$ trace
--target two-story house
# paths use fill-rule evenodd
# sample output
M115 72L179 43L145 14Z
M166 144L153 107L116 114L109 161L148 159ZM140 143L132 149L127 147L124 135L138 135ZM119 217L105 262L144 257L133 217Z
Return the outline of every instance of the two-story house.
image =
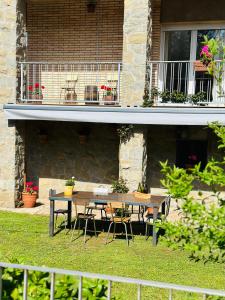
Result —
M13 207L19 193L22 189L25 176L38 178L41 198L46 198L50 187L62 190L65 179L73 175L77 180L76 188L90 190L95 186L111 184L112 180L121 176L127 180L131 191L137 189L138 183L145 180L152 189L160 189L160 169L159 162L168 159L170 163L187 168L200 161L204 165L210 155L216 155L217 150L214 137L206 128L207 122L218 121L225 124L225 99L218 96L216 82L199 62L199 55L204 35L225 40L225 4L223 0L210 1L158 0L0 0L0 101L1 105L0 132L0 206ZM121 124L133 124L130 139L125 143L120 143L117 130ZM143 97L153 103L151 107L142 107Z

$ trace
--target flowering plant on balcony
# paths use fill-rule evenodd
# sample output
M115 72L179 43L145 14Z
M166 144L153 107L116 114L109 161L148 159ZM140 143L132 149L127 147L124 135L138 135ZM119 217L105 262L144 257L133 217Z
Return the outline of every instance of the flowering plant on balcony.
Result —
M33 85L29 85L28 90L29 90L29 94L32 95L37 96L37 98L41 98L43 97L42 90L46 88L44 86L39 84L40 83L36 83Z
M107 96L114 95L114 92L112 88L104 85L103 86L102 84L101 89L104 90L104 95Z
M224 74L225 52L225 46L221 40L212 38L213 39L208 39L207 35L204 38L203 46L200 53L201 61L207 68L207 72L214 77L217 83L218 89L218 94L220 97L225 96L225 93L222 87L222 85Z

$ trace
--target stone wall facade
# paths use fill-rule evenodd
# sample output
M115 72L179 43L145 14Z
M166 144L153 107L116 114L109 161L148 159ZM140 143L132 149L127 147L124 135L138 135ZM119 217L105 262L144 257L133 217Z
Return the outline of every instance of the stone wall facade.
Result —
M0 48L0 153L1 157L0 162L0 206L13 207L15 198L15 187L16 151L16 131L15 124L7 122L2 109L3 104L9 102L16 102L16 8L17 0L2 0L0 3L0 41L1 39Z
M26 126L26 168L27 178L34 179L38 178L40 191L40 199L46 199L48 196L48 191L51 187L61 192L64 188L65 180L73 176L76 178L76 189L87 190L92 191L93 187L97 187L101 185L110 187L113 180L117 179L119 175L119 164L118 160L119 144L119 139L117 134L115 125L91 124L81 124L66 122L37 122L27 121ZM87 131L87 139L83 144L80 140L80 131Z
M148 0L124 0L124 28L123 35L124 33L123 42L123 62L122 85L122 92L123 106L131 105L130 106L142 104L142 99L144 94L146 62L147 42L148 18L149 9L149 5Z

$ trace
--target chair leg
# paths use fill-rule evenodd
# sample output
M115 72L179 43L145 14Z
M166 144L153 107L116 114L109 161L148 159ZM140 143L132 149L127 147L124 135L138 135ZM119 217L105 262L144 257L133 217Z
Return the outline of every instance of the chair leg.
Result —
M77 221L77 220L76 218L72 232L71 241L73 240L74 232L76 227Z
M108 232L105 240L105 244L107 244L107 242L109 235L111 227L113 223L112 221L109 226Z
M114 227L113 236L113 240L115 236L116 224L117 223L114 223Z
M88 222L88 220L87 218L85 222L85 226L84 239L84 245L86 242L86 235Z
M130 221L130 230L133 243L134 241L134 239L132 227L132 223Z
M78 236L80 233L80 219L78 219Z
M146 230L145 235L145 239L148 240L149 236L149 227L147 222L146 224Z
M97 237L96 226L95 219L93 217L93 223L94 227L95 237Z
M56 214L55 223L55 229L57 229L57 224L58 214Z
M123 223L125 228L125 232L127 244L129 247L129 241L127 231L127 227L126 223Z

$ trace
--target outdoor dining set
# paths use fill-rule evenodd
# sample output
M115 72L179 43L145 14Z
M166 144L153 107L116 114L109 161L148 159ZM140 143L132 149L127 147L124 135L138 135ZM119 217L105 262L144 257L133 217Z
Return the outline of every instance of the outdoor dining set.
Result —
M93 192L77 191L72 194L72 196L65 196L63 192L59 193L51 189L49 192L50 211L49 234L52 238L55 234L57 219L59 215L64 215L64 227L72 230L71 239L73 241L76 227L78 230L78 237L79 235L82 223L84 241L84 245L86 242L86 234L90 227L90 223L92 223L95 235L97 238L96 223L96 212L101 215L100 220L102 225L104 222L108 224L107 234L105 239L105 243L108 243L110 233L113 228L113 238L115 237L117 225L124 230L127 243L129 246L129 236L134 242L134 238L132 224L132 215L137 215L139 222L145 223L145 236L147 241L150 233L150 228L152 225L152 243L155 247L157 243L157 235L156 220L161 220L167 217L169 213L171 197L169 196L149 195L149 197L142 198L142 197L134 193L126 194L115 193L103 194L97 194ZM56 204L59 200L67 203L67 209L56 209ZM72 203L75 210L75 217L72 223Z

